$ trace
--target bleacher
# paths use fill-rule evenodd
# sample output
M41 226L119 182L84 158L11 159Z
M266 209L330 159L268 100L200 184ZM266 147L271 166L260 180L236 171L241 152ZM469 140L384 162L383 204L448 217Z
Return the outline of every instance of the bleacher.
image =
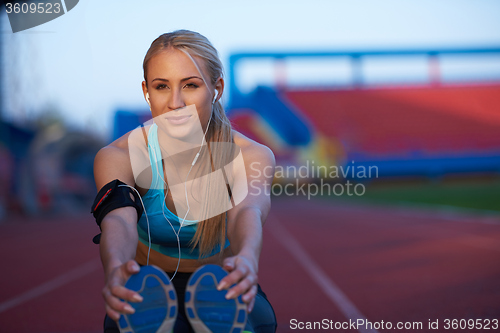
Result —
M234 84L236 64L243 59L271 57L279 61L287 57L332 57L349 55L357 59L366 55L390 55L425 54L431 59L430 64L436 66L436 57L445 54L500 53L500 49L480 49L476 50L408 51L384 51L357 53L341 52L327 53L255 53L234 54L231 60L231 96L229 114L234 126L250 137L274 148L279 163L286 165L304 163L303 150L311 150L310 158L321 159L322 164L336 164L377 165L379 169L379 176L428 176L435 177L451 173L500 172L500 82L439 82L439 77L430 78L429 83L397 86L371 86L363 84L362 70L354 70L357 76L350 87L321 88L316 90L306 89L299 90L257 86L252 92L245 94ZM294 155L293 150L302 152Z

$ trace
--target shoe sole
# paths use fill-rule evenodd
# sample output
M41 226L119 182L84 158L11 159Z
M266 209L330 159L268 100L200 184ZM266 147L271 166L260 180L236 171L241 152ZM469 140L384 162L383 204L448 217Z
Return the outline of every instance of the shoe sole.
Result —
M126 282L125 287L131 290L138 292L143 298L142 302L137 302L128 303L135 309L135 313L131 314L121 314L118 324L121 333L169 333L174 326L177 315L178 308L176 292L173 286L165 272L155 266L149 266L142 266L139 273L132 275Z
M227 300L225 296L228 290L217 291L217 285L228 273L219 266L210 264L201 267L193 273L188 282L185 295L185 308L188 319L196 333L241 333L245 326L247 318L247 306L242 300L241 295L234 299Z

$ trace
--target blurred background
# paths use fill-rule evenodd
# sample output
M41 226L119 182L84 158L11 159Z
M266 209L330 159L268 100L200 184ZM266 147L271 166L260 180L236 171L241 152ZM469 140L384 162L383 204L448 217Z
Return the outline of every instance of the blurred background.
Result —
M98 1L82 1L65 15L37 27L13 33L3 4L0 16L0 244L8 272L0 277L0 322L7 332L99 332L105 309L100 294L102 279L97 247L90 240L98 231L89 210L96 192L93 177L93 159L98 150L151 117L141 89L143 58L151 42L160 34L178 29L196 30L207 37L218 50L225 67L226 88L222 100L235 129L272 149L276 157L277 173L272 188L273 208L266 224L260 276L261 284L275 308L281 333L292 330L290 321L353 320L423 322L422 332L428 330L428 320L439 320L439 328L444 330L444 319L493 320L500 317L500 202L500 3L496 1L307 1L258 1L247 4L234 2Z

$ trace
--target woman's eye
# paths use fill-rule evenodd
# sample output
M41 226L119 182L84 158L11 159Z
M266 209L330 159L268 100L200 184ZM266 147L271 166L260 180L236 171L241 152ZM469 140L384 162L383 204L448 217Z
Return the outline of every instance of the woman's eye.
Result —
M158 90L166 88L166 85L164 84L160 84L156 86L157 91Z
M197 85L193 83L189 83L185 85L185 87L190 88L198 88L198 85Z

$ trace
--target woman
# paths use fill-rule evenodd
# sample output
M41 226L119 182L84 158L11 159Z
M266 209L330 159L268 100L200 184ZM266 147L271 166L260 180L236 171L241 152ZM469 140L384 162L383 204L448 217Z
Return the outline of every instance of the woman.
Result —
M222 65L216 50L206 38L197 33L185 30L160 35L151 45L143 62L144 75L143 92L152 112L153 122L145 125L139 132L130 132L100 150L95 158L94 171L97 189L106 190L112 181L119 180L122 188L133 187L129 199L136 203L138 198L144 205L144 214L137 203L123 204L100 215L99 221L101 230L100 251L106 279L103 293L106 307L105 332L118 332L116 322L121 315L135 312L130 305L122 301L139 302L143 299L139 294L124 287L128 278L139 272L141 266L149 264L159 267L171 277L180 303L174 332L193 331L185 315L183 303L186 284L192 273L204 264L218 264L230 273L219 282L218 289L228 289L227 298L241 298L247 305L248 318L245 330L253 332L275 332L276 322L273 309L258 284L258 264L262 243L262 228L270 208L269 191L264 188L272 183L275 163L272 151L232 129L220 102L224 87ZM191 189L196 180L212 174L223 174L226 182L231 206L223 212L224 194L214 181L215 177L203 184L205 192ZM145 152L141 155L140 144L134 138L144 138ZM186 216L206 217L187 221ZM182 188L189 199L184 202ZM133 199L135 189L140 196ZM232 168L224 167L234 161ZM147 162L147 169L139 160ZM201 193L203 198L193 198ZM213 204L221 206L212 210ZM96 203L106 199L102 196Z

